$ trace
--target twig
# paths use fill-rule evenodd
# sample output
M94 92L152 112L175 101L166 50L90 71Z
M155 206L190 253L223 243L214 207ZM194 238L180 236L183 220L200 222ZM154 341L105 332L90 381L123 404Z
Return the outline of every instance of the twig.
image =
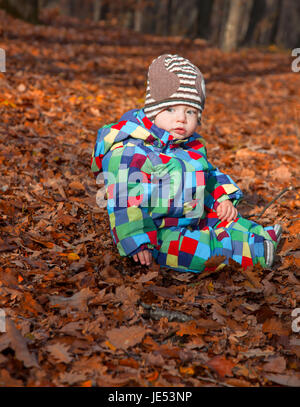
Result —
M293 187L288 187L284 189L271 200L263 209L258 215L255 214L244 217L248 219L252 217L257 217L257 219L260 219L261 217L270 206L285 193L294 189Z
M197 379L199 379L205 381L211 382L222 386L229 387L236 387L231 385L230 385L226 383L220 382L217 381L217 380L205 377L199 377L198 375Z
M191 320L194 319L190 316L180 312L174 311L165 310L152 304L153 305L149 305L139 301L139 303L146 311L146 315L150 318L157 320L159 320L164 317L166 317L170 322L174 321L179 322L186 322Z

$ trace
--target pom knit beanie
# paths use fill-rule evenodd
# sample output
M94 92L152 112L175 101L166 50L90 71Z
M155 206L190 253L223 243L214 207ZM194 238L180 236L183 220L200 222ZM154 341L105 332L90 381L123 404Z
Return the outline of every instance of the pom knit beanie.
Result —
M148 71L147 86L144 110L147 117L153 121L156 115L168 107L180 104L187 105L198 109L198 121L201 122L201 115L204 108L205 100L205 84L203 76L199 69L188 60L177 55L164 54L153 60Z

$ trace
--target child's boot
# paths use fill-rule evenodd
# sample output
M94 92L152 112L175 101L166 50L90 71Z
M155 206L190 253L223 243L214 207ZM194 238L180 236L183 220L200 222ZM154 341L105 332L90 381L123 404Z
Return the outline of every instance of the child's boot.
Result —
M275 224L274 227L274 231L276 235L277 241L277 243L279 243L281 238L282 232L282 226L279 224Z
M274 262L275 252L275 248L273 243L269 240L265 240L264 243L264 252L265 262L268 267L272 267L272 266Z

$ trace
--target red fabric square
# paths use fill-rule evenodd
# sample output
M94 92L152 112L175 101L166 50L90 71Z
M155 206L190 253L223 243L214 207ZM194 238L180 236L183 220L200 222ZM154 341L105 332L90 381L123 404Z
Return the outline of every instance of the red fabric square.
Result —
M198 153L192 151L188 151L189 156L193 159L196 160L200 159L200 158L203 156Z
M270 236L272 240L276 242L277 240L277 238L274 230L267 230L267 231Z
M163 154L159 154L159 156L161 159L163 164L164 164L170 161L171 157L167 156Z
M103 156L101 153L99 156L95 157L96 164L100 171L102 168L102 160Z
M177 256L179 255L179 240L174 240L176 241L171 241L169 246L168 253L169 254Z
M217 229L220 228L226 228L226 226L227 226L229 222L225 220L223 221L222 222L218 224Z
M241 264L244 269L246 269L248 267L253 265L253 263L252 259L244 256L242 256L242 262Z
M128 121L124 120L122 121L121 121L118 123L112 126L111 128L114 129L120 130L127 122Z
M194 254L196 250L197 246L197 241L191 238L185 236L183 239L181 246L181 251L186 252L184 253Z
M171 218L167 218L163 219L165 220L165 227L176 226L178 225L178 218L173 218L169 217Z
M146 128L149 129L151 128L153 123L145 116L142 120Z
M188 143L187 144L188 147L192 148L197 150L198 149L202 148L203 146L204 145L197 140L193 140L195 141L192 141Z
M222 196L224 193L226 196L226 193L223 187L222 186L218 186L212 193L211 195L212 195L215 200Z
M153 230L155 231L152 231L146 232L150 240L150 243L154 245L157 245L157 231Z
M146 161L147 157L141 154L134 154L134 155L130 164L130 167L135 167L140 169Z

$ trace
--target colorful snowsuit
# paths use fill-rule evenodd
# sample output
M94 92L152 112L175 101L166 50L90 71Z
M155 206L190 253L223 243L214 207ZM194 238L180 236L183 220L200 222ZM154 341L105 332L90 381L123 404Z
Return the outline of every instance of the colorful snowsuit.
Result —
M159 264L180 271L200 272L205 270L205 262L212 256L226 256L225 263L231 258L245 267L258 263L265 267L264 252L264 239L271 240L276 247L276 237L273 227L263 227L240 216L231 222L221 221L217 218L216 209L223 200L230 199L236 207L242 196L242 192L230 177L222 173L208 162L204 139L196 133L186 140L176 140L170 133L159 128L145 116L143 109L134 109L125 114L118 123L107 125L99 130L92 158L91 167L95 175L103 174L107 196L107 206L112 236L121 256L131 256L146 248L152 251L152 255Z

